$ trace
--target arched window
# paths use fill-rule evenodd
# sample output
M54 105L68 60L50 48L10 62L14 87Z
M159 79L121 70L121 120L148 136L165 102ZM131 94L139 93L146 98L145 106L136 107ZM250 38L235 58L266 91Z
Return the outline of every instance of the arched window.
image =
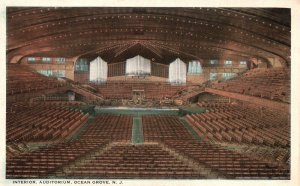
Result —
M202 72L202 67L200 61L190 61L189 64L188 70L188 74L194 75L197 74L201 74Z
M186 82L187 67L185 63L178 58L174 61L175 62L170 63L169 68L169 82L173 84L185 84Z
M89 71L89 69L88 60L84 58L81 58L77 60L75 64L75 71L80 72L85 72Z
M126 60L126 75L129 76L143 76L150 75L151 73L151 65L150 60L138 55L138 56Z
M100 83L108 81L107 80L108 68L107 63L102 58L98 57L96 59L90 62L90 67L89 80L92 82Z

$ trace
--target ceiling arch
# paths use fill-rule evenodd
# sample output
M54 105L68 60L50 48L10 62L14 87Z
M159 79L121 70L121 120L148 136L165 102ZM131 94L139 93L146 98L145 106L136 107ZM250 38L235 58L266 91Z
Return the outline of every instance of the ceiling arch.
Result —
M228 57L247 59L254 57L265 59L276 58L288 66L290 65L290 9L248 8L152 8L148 7L112 8L95 7L91 8L71 8L49 7L37 8L27 7L23 8L9 7L7 11L7 55L12 56L33 56L74 57L91 55L92 56L99 55L110 63L122 61L131 56L140 53L151 59L153 58L162 63L168 64L173 58L194 59L206 59Z

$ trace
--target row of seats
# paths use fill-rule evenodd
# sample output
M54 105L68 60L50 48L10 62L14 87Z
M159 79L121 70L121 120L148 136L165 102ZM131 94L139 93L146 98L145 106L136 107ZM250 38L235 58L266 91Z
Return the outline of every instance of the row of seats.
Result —
M16 64L11 64L7 65L7 96L11 95L41 91L47 89L53 89L65 86L65 83L52 78L46 77L35 72L24 66Z
M177 117L173 116L169 117L161 116L143 116L143 134L145 139L149 139L160 142L179 153L208 168L217 173L220 177L229 178L255 178L262 179L260 178L269 179L287 179L289 176L289 168L285 168L274 165L255 159L250 158L242 154L229 150L227 150L220 146L215 144L210 144L204 141L200 142L196 141L189 133Z
M260 113L256 110L249 107L245 107L241 106L221 103L219 107L211 103L214 110L209 110L208 112L199 114L191 114L186 116L187 121L200 136L209 141L222 142L250 143L255 144L286 147L290 145L290 126L287 118L282 115L284 114L275 114L270 116L263 113ZM216 111L215 108L219 108L219 110ZM200 104L203 108L203 103ZM229 105L226 107L222 106ZM224 109L222 111L220 108Z
M82 126L86 122L88 118L88 114L85 114L79 111L74 111L60 107L48 105L32 104L25 104L21 109L15 110L8 110L7 115L7 125L6 123L7 131L7 141L10 142L15 141L13 142L20 141L22 142L27 141L35 141L58 140L63 139L69 136Z
M45 178L49 176L57 175L59 171L63 177L86 178L149 178L202 178L206 175L201 174L180 160L167 149L154 144L129 145L132 131L132 116L128 116L110 115L107 114L96 116L94 121L91 122L75 142L62 143L30 152L26 152L7 158L7 178ZM289 169L271 165L267 163L249 158L235 152L227 150L218 146L202 142L196 141L176 116L154 116L142 116L145 141L152 142L156 141L165 145L179 153L208 168L215 172L220 176L226 178L260 178L285 179L289 178ZM113 142L122 142L117 145L107 146Z
M183 91L178 91L176 95L175 94L174 98L180 99L186 102L187 100L188 102L190 98L196 98L196 96L203 92L205 88L205 86L201 85L203 86L188 86L184 89L181 90Z
M248 157L244 155L221 147L216 145L205 143L206 142L197 143L189 141L177 140L170 140L163 142L167 145L178 151L204 166L209 167L212 171L217 173L220 177L230 179L289 179L290 171L288 167L281 167L263 161Z
M193 139L190 134L183 126L176 116L166 116L154 115L152 116L143 116L142 119L143 126L144 140L145 142L149 142L158 141L166 139L178 139L179 136L182 140L186 140Z
M31 152L27 152L17 155L18 156L7 157L6 164L6 176L8 179L15 178L46 178L60 168L91 152L96 149L104 147L107 143L106 141L96 140L91 139L89 140L85 140L77 141L70 143L63 143L55 145L52 147L44 147L37 150Z
M222 82L214 85L212 87L217 89L221 89L226 91L239 93L244 94L261 97L278 101L290 102L291 89L290 88L290 73L288 69L280 68L265 69L254 69L247 72L241 76L235 78L231 80Z
M41 101L37 103L40 105L54 105L60 107L69 107L76 108L81 106L85 106L86 104L86 103L78 101L60 101L55 100L51 101Z
M95 151L103 149L105 146L112 142L128 142L131 140L132 128L132 116L105 115L107 114L95 117L94 121L88 125L79 138L72 142L61 143L55 144L50 147L43 147L37 150L15 154L12 156L8 156L6 174L8 178L45 178L49 176L54 175L56 171L65 166L74 162L79 158L86 157L90 157ZM54 115L48 112L47 114ZM114 154L112 152L108 155Z
M174 178L178 179L182 178L186 179L191 178L204 178L201 174L174 157L157 145L153 144L136 145L126 144L118 144L120 145L115 145L110 149L99 155L91 157L69 169L65 170L66 176L68 178L119 178L125 178L164 179Z
M26 151L29 151L30 149L26 143L22 142L20 143L13 143L7 144L6 149L6 157L9 158L16 155Z
M254 156L258 159L270 162L277 162L277 163L282 165L285 166L289 165L290 157L290 148L272 147L257 145L252 145L244 144L246 145L240 144L230 144L222 143L221 145L225 147L228 147L233 148L237 151L247 155L248 156L254 157Z
M133 120L132 116L122 115L116 115L102 114L104 115L100 115L96 116L93 122L87 130L81 137L81 139L106 139L110 141L111 142L119 141L124 142L129 142L131 141L132 131L132 120Z

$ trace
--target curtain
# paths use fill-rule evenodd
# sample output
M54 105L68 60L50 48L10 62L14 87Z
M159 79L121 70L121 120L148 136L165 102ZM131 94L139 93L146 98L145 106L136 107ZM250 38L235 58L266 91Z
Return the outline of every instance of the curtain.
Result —
M149 59L143 58L143 57L138 55L133 58L127 59L126 62L126 75L131 76L149 75L151 74L151 64Z
M186 77L187 67L185 63L178 58L176 60L171 63L170 62L169 69L169 82L173 84L185 84L186 82Z
M100 83L105 82L107 81L107 77L108 69L107 62L105 62L102 58L98 57L97 58L90 62L90 70L89 77L90 81Z

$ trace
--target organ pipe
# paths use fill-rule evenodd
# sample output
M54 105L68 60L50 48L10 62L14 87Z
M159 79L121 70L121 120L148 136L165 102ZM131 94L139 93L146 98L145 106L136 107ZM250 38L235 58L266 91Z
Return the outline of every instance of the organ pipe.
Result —
M107 61L106 63L102 58L98 57L97 58L90 62L90 69L89 78L91 82L102 83L107 81L108 69Z
M170 62L169 69L169 82L173 84L185 84L186 82L187 67L185 63L178 58L176 60L171 63Z
M143 56L138 55L133 58L127 59L126 62L126 75L129 76L141 76L150 75L151 73L151 65L150 60L142 57Z

